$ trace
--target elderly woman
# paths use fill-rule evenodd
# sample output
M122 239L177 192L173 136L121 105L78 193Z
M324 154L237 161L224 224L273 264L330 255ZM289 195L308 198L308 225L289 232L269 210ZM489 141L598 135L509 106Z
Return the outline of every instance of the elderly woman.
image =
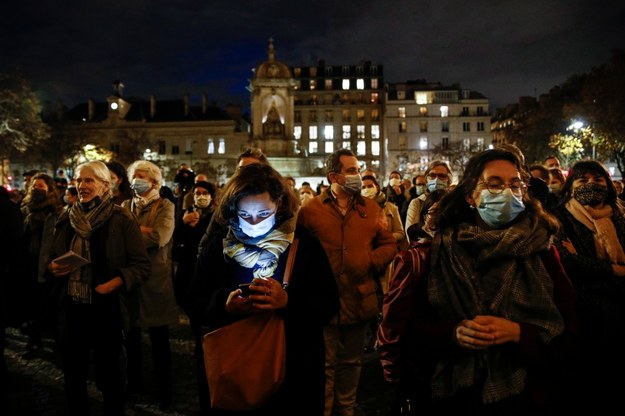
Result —
M554 351L574 328L573 289L561 266L551 238L557 229L557 221L528 196L520 163L514 154L504 150L489 150L471 157L459 184L442 198L438 206L429 260L430 273L413 283L420 291L419 302L414 305L417 317L410 330L416 342L413 353L420 377L420 409L430 407L433 414L461 413L466 414L542 414L556 397L551 388L559 388L562 384L549 359ZM554 355L558 356L562 351L556 350Z
M128 174L134 194L133 199L122 202L122 207L129 209L136 217L140 226L143 242L149 253L151 262L151 272L148 280L137 288L137 298L130 301L138 301L138 309L131 323L132 327L127 338L128 366L128 388L131 393L141 391L143 387L142 375L141 328L147 328L151 345L160 408L170 407L172 398L171 363L171 353L169 339L169 325L178 324L178 312L173 289L173 279L172 250L175 221L175 205L167 199L161 198L159 193L162 183L161 169L150 161L137 160L128 167Z
M70 250L89 260L89 264L79 267L53 262L49 265L50 272L59 279L61 287L60 332L59 337L69 415L88 415L90 406L87 388L88 369L92 360L98 377L97 387L102 391L104 415L124 415L124 378L120 364L122 357L124 324L128 319L121 294L131 290L139 283L147 279L150 269L150 263L137 223L130 213L114 204L110 191L111 180L109 170L103 162L93 161L77 166L75 176L80 200L61 214L55 228L52 256L59 256Z
M555 211L562 225L557 244L564 267L577 291L577 305L582 341L582 355L578 365L581 371L578 383L582 393L576 396L589 401L584 405L591 405L599 412L608 412L621 402L622 384L613 382L613 376L625 372L625 357L622 350L625 343L625 220L623 207L618 199L609 174L599 162L592 160L583 160L575 163L570 170L561 192L562 201Z
M223 190L214 218L219 225L198 257L196 269L190 292L192 315L203 325L211 330L222 327L259 311L276 310L284 317L286 344L286 378L281 387L263 407L244 413L248 415L280 415L296 413L300 415L321 415L324 408L324 350L323 327L338 312L338 292L327 257L319 241L303 228L295 229L295 217L299 204L296 193L290 191L280 175L271 166L257 163L239 168ZM283 276L287 259L294 237L299 240L291 277L288 286L283 286ZM237 285L251 282L251 296L244 295ZM222 415L222 410L213 408L209 414Z

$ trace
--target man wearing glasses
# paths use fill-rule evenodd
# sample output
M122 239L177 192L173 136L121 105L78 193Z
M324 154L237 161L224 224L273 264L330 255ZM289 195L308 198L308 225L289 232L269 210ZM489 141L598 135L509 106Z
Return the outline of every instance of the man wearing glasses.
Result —
M425 192L418 197L411 200L407 210L405 224L405 230L407 230L412 224L419 223L421 219L421 209L425 200L430 193L438 189L447 189L451 183L453 178L450 166L447 162L440 160L436 160L431 162L425 174L426 182L426 187Z

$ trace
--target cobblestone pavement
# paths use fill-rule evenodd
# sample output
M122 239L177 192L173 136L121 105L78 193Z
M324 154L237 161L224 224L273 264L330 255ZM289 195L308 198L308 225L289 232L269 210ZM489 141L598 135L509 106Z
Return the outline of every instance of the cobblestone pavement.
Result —
M8 394L8 413L0 412L7 416L66 416L63 386L63 377L58 360L53 351L54 345L50 340L45 341L43 350L33 359L25 360L21 356L25 350L26 338L18 329L7 328L7 345L5 353L9 373ZM173 386L173 405L168 411L161 411L157 404L155 386L151 377L152 367L148 350L144 355L145 392L128 400L125 415L132 416L161 415L166 416L193 416L200 415L196 392L193 342L190 329L185 319L181 316L180 324L172 328L170 334L174 375ZM366 354L359 390L357 416L385 415L392 399L392 392L382 379L382 373L376 353ZM89 382L89 393L93 410L92 415L99 416L101 396L94 383ZM144 337L144 348L148 348L149 340L146 333Z

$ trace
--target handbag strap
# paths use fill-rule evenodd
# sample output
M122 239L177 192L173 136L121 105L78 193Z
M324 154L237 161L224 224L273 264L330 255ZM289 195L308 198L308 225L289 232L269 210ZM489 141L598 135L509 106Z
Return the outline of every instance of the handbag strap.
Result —
M288 256L284 274L283 279L283 288L287 288L289 283L290 277L294 262L298 244L298 238L295 238L291 244Z

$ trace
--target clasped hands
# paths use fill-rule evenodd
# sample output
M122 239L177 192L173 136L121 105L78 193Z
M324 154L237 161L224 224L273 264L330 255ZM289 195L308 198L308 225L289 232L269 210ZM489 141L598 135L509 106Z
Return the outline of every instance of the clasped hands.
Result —
M288 294L283 288L281 283L272 278L254 278L251 285L249 286L251 293L249 296L243 298L241 289L236 289L230 293L226 302L225 308L228 313L241 315L264 310L271 310L284 308L288 302Z
M104 295L111 293L123 286L123 281L121 277L118 276L111 279L104 283L98 285L94 288L97 293ZM59 278L67 275L76 269L75 266L67 265L61 265L52 261L47 268L54 276Z
M513 321L504 318L488 315L479 315L471 319L464 319L454 330L455 339L459 345L463 348L478 350L482 350L494 345L499 345L511 342L518 343L520 340L521 329L519 324Z

